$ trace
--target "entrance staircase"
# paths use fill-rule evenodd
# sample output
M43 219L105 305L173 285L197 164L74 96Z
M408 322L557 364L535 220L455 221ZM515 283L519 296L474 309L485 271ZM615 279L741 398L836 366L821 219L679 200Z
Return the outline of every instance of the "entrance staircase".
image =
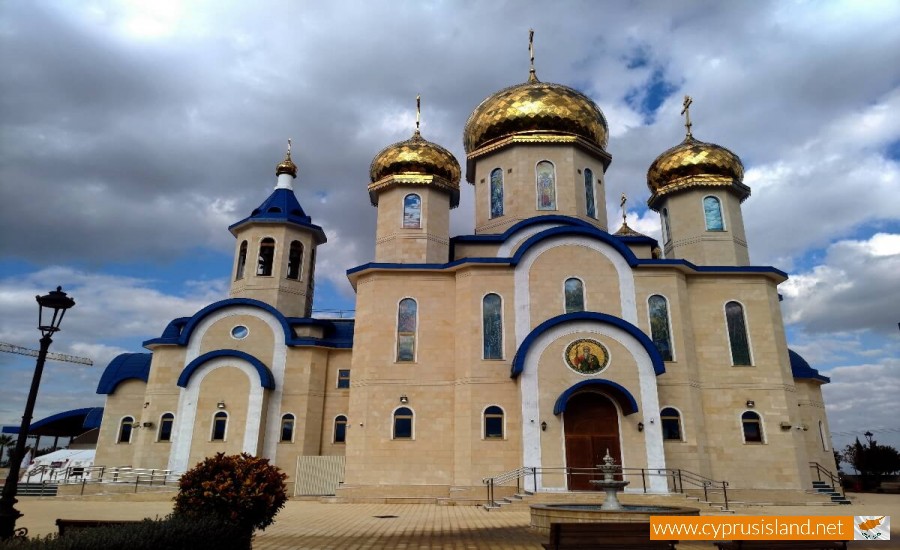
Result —
M814 492L823 495L830 497L831 501L836 504L843 504L848 505L852 502L846 498L843 494L839 492L831 485L823 481L813 481L812 483Z

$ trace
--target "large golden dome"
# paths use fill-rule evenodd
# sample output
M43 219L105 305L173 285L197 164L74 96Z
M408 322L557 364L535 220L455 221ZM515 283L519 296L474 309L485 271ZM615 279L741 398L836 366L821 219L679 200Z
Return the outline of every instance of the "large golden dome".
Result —
M539 82L533 75L528 82L506 88L486 98L473 112L465 125L464 146L467 154L503 137L522 134L561 134L580 137L605 151L608 140L608 124L602 112L590 98L578 91L563 85Z
M742 201L750 195L750 190L743 182L743 165L739 157L728 149L715 144L699 141L689 134L683 142L660 154L651 165L647 174L647 184L651 191L651 197L648 202L652 209L660 197L677 190L696 186L721 186L728 187L738 194Z
M376 192L393 182L414 185L431 185L450 191L454 208L458 203L461 168L454 156L446 148L422 138L417 129L411 138L391 145L381 150L374 158L370 166L370 180L369 189L373 204L377 204Z

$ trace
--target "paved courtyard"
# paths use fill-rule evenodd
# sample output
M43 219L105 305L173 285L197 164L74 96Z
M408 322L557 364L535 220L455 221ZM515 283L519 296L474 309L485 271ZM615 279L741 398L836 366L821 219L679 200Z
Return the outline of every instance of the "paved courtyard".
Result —
M312 501L291 500L279 514L274 524L255 538L255 550L297 549L538 549L545 538L529 530L529 511L525 508L487 512L478 507L417 504L329 504ZM137 494L94 497L21 498L18 507L25 515L17 525L28 527L31 536L55 532L55 518L84 519L137 519L167 515L171 510L170 495ZM877 543L850 543L850 549L858 550L900 548L900 533L896 526L900 518L900 495L855 494L851 497L854 502L852 506L800 506L746 507L738 513L757 515L893 515L892 541ZM712 550L712 544L682 542L677 548L685 550Z

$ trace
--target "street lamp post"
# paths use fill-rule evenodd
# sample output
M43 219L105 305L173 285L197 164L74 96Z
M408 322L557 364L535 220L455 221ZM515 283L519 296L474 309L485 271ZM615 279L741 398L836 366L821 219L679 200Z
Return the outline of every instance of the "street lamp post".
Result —
M10 539L16 531L15 526L16 520L22 515L14 506L17 501L16 496L21 463L25 453L26 443L46 356L52 340L51 336L57 331L66 311L76 304L69 296L59 288L43 296L36 296L39 307L39 323L38 327L42 334L39 353L19 432L16 446L10 457L9 471L0 500L0 540ZM52 317L44 325L45 310L48 318L52 309Z

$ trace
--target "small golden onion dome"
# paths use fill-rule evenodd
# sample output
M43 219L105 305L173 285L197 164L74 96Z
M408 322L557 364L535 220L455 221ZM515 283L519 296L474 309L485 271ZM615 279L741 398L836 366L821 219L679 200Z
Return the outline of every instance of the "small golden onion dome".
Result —
M296 178L298 169L296 165L292 162L291 157L290 149L289 148L283 161L278 164L276 168L276 176L283 174L290 174L294 178Z
M533 75L528 82L506 88L486 98L473 112L465 125L464 145L467 155L493 141L510 135L550 133L578 136L605 151L608 140L609 131L607 122L602 112L590 98L578 91L563 85L540 82Z
M381 150L374 158L370 166L370 179L373 184L388 176L419 175L426 175L439 176L458 189L461 173L460 165L452 154L442 146L422 138L417 129L413 136L409 139L395 143Z
M744 169L740 158L728 149L718 145L699 141L689 134L683 142L665 151L654 160L647 173L647 184L651 192L651 197L648 202L653 209L659 197L684 188L703 186L721 186L730 188L739 196L742 201L750 195L750 189L742 182Z
M631 228L624 220L622 225L619 229L614 235L621 237L647 237L647 236Z

